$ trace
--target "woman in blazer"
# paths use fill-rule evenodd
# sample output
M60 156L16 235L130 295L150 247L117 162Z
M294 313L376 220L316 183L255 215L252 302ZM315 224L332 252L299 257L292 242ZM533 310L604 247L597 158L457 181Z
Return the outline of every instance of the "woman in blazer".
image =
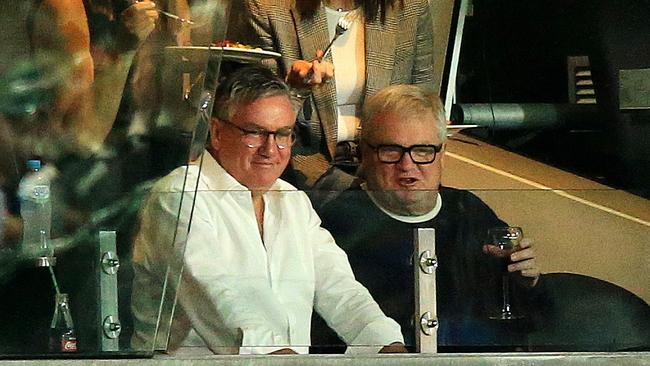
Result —
M297 174L294 180L298 187L331 190L342 189L341 180L346 181L338 171L330 169L338 161L341 150L349 150L354 143L347 144L341 149L341 140L354 140L354 123L341 117L341 113L349 113L350 109L341 107L346 102L342 98L353 99L355 105L360 106L366 97L391 84L416 84L428 88L433 88L433 27L428 0L246 0L247 22L255 38L248 41L265 49L281 53L282 57L275 65L278 71L295 88L297 100L304 105L299 121L298 142L294 149L292 165ZM317 59L332 38L338 18L349 11L356 12L356 20L347 32L334 43L333 51L321 62ZM347 136L341 134L343 124L347 124ZM337 70L332 76L332 62ZM329 169L331 174L324 174Z

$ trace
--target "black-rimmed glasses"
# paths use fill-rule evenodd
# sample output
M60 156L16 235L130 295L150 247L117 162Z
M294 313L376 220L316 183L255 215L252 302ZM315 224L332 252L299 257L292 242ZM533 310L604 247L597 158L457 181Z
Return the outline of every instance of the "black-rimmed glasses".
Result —
M223 122L227 125L238 129L242 134L242 141L250 148L257 148L263 145L268 140L269 136L273 136L278 149L284 149L291 146L295 143L296 137L294 130L292 127L281 128L275 131L270 131L263 129L247 129L239 126L225 119L217 119Z
M438 145L430 145L422 144L406 147L394 144L384 144L374 145L367 143L365 144L376 151L378 160L383 163L392 164L400 162L406 152L408 152L413 162L417 164L429 164L435 162L436 154L442 150L442 144Z

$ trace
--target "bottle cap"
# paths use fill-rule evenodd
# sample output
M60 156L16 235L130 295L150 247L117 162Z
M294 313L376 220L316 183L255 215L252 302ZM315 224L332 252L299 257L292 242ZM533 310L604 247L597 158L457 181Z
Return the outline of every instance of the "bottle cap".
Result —
M40 169L41 167L41 161L39 160L28 160L27 163L27 168L30 169Z

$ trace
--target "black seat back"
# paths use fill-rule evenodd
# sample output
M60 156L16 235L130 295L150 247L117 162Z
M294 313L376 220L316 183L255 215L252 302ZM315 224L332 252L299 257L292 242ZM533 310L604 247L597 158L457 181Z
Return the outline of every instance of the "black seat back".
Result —
M606 281L583 275L568 273L550 273L543 275L540 284L544 294L535 307L534 316L537 320L537 329L529 335L529 342L532 350L543 351L597 351L650 350L650 306L643 300L626 289Z

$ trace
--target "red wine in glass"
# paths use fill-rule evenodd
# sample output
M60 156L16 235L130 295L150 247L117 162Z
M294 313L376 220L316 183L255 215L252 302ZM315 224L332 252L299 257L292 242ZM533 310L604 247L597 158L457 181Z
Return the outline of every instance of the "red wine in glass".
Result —
M523 236L523 230L519 227L496 227L488 230L489 243L497 248L489 251L490 255L497 257L500 263L502 277L501 308L499 313L490 317L491 319L508 320L512 320L522 318L523 316L515 313L512 308L511 300L510 275L508 271L508 265L512 262L510 258L511 254L519 250L519 244Z
M513 243L512 241L500 240L499 242L493 243L499 250L497 253L492 253L499 261L502 275L508 275L508 265L512 263L512 261L510 257L512 253L516 252L519 248L517 243Z

